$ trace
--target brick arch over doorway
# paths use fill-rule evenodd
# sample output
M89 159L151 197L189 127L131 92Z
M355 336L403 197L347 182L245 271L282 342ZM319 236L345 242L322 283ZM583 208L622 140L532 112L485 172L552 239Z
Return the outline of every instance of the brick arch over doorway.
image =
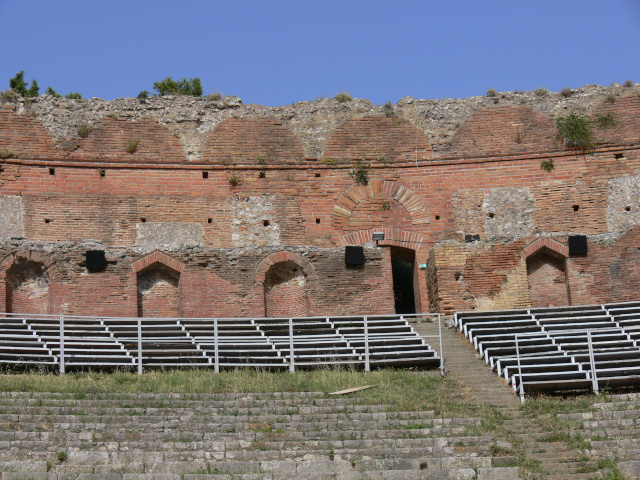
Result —
M61 279L59 270L50 258L40 253L31 251L19 251L5 257L0 263L0 311L20 313L37 313L46 314L51 313L51 285L59 283Z
M339 197L332 211L332 223L334 227L339 230L349 230L351 227L351 222L354 212L359 204L370 199L379 198L386 198L398 202L408 213L410 217L412 226L421 225L430 223L427 210L421 199L413 192L407 188L395 182L380 180L370 180L367 185L363 185L355 184L346 189Z
M522 249L520 255L526 260L527 276L531 308L571 305L570 297L566 275L566 259L568 255L568 246L549 238L539 238Z

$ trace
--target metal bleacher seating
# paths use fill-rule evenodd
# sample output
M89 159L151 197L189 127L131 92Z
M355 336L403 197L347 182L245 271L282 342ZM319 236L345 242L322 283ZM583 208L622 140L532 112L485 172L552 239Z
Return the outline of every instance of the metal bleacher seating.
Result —
M147 369L189 367L212 367L216 368L255 367L271 369L313 368L324 365L351 365L372 368L383 366L444 366L441 358L412 327L407 316L397 315L282 318L141 318L0 314L0 365L46 365L58 367L61 371L87 369Z
M623 302L610 304L596 305L456 313L454 320L457 329L464 333L487 364L499 375L504 377L514 389L524 396L524 391L597 388L607 385L616 386L640 383L640 302Z

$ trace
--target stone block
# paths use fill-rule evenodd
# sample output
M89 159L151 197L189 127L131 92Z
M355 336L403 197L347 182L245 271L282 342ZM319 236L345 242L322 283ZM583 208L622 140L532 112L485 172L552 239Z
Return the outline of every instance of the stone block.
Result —
M479 468L477 475L477 480L516 480L519 476L519 467L504 467L502 468Z
M201 246L203 243L203 227L200 223L164 222L146 222L136 224L137 233L136 238L136 245L171 245L194 246Z
M23 210L22 196L9 196L0 196L0 240L5 239L9 239L13 237L24 237Z

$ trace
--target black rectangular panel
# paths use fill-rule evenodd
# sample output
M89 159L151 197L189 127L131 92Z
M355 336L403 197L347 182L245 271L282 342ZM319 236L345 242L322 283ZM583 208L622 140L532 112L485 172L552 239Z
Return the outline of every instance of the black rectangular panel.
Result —
M569 251L569 255L586 255L588 250L587 243L587 237L584 235L577 235L568 237Z
M364 250L362 246L345 246L345 261L346 265L364 265Z
M86 252L86 267L89 271L93 272L102 271L106 268L106 263L105 252L102 250L91 250Z

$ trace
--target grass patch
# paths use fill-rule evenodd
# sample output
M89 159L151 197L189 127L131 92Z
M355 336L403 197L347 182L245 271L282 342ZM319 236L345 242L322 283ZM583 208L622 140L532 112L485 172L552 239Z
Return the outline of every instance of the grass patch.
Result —
M326 393L369 384L375 384L379 386L352 394L363 403L388 405L394 410L407 411L434 410L437 415L456 417L483 417L485 425L490 428L501 420L497 408L467 401L460 383L450 377L442 378L434 371L414 371L382 369L366 373L360 371L344 369L325 369L313 371L300 371L293 374L286 372L269 372L250 369L240 369L215 373L209 370L187 370L155 371L139 375L127 372L101 373L93 372L61 375L36 373L8 374L0 375L0 392L20 391L65 393L76 399L91 395L106 393L167 393L200 394L252 392L259 393L288 392L302 391Z

